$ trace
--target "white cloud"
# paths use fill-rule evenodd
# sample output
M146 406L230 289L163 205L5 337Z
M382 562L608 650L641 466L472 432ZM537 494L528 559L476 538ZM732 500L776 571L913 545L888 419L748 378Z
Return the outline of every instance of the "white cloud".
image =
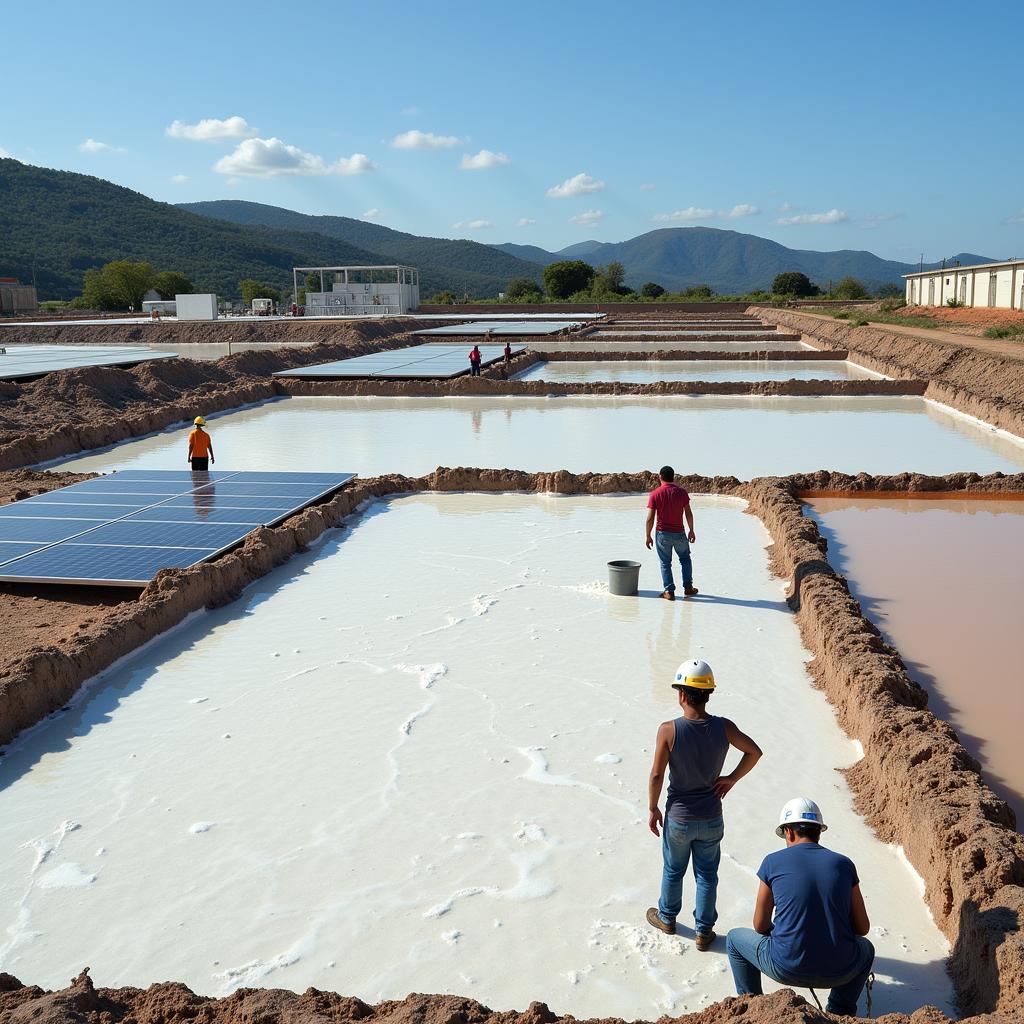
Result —
M604 181L597 180L585 173L580 173L568 179L564 182L548 189L546 195L551 198L563 199L576 197L603 191L606 186Z
M657 186L652 183L644 183L639 186L641 191L651 191L655 190Z
M112 152L121 153L125 152L125 148L113 146L91 138L88 138L78 146L79 150L86 153L95 154L106 152Z
M829 225L848 221L849 217L844 211L834 208L824 212L799 214L777 219L775 223L780 226L803 225Z
M173 121L166 130L166 135L173 138L201 141L215 141L229 139L240 139L252 137L258 133L249 125L245 118L236 115L223 119L210 118L201 120L194 124L188 124L179 120Z
M491 221L484 219L473 219L475 220L457 222L452 225L454 229L461 230L467 229L472 230L492 229L494 225Z
M170 181L175 184L182 184L188 181L188 176L179 173L171 176Z
M590 209L581 214L576 215L569 218L570 222L580 226L590 226L598 224L604 218L604 213L602 210Z
M1004 222L1009 225L1018 224L1024 224L1024 208L1017 213L1017 214L1007 217Z
M11 154L2 147L0 147L0 158L13 158Z
M787 201L784 201L779 208L779 210L782 214L788 212L794 208L791 203Z
M371 208L362 213L362 219L367 220L373 220L379 217L381 211L377 208Z
M749 216L757 215L761 212L759 208L751 204L737 204L725 215L729 219L737 219Z
M858 225L861 229L868 230L873 230L878 228L880 224L898 219L901 215L898 213L884 213L880 214L874 214L868 215Z
M522 227L528 226L532 225L536 223L536 219L525 217L521 217L517 222L517 226Z
M506 154L500 152L496 153L486 149L482 149L474 155L463 154L460 165L460 170L469 171L485 170L508 164L509 160Z
M413 150L451 148L460 144L463 140L455 136L439 135L429 132L425 132L418 130L411 130L395 136L391 143L393 148Z
M400 112L402 116L417 116L420 112L420 108L414 105L403 108Z
M691 206L687 208L667 213L660 213L653 216L652 221L658 223L690 222L691 221L713 219L719 215L712 209Z
M225 175L268 178L278 176L295 176L352 175L377 169L367 156L360 153L338 159L329 165L321 156L309 153L275 138L266 139L254 138L242 141L232 153L223 157L212 166L215 171Z

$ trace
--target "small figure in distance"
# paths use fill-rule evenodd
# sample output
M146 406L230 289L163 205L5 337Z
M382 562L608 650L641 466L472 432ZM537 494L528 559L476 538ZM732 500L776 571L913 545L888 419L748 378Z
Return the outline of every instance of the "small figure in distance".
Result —
M482 355L479 346L475 344L469 355L471 371L471 376L480 376Z
M692 563L689 545L695 542L694 517L687 492L674 483L674 469L667 465L662 467L659 473L661 484L649 494L645 544L648 550L655 546L660 562L663 586L662 598L671 601L675 600L675 586L672 569L672 556L674 551L679 558L683 579L684 595L688 597L699 593L693 585ZM683 519L685 515L688 532L684 533ZM658 521L654 541L651 533Z
M188 440L188 461L193 472L202 471L208 471L210 463L215 463L215 459L210 435L204 430L205 420L202 416L197 416L194 420L194 429L190 432Z
M735 928L728 931L726 947L738 995L762 994L762 973L785 986L831 989L826 1011L841 1016L856 1016L858 999L869 979L876 952L866 937L870 926L855 866L850 859L819 845L820 834L827 829L817 803L807 798L794 798L783 807L775 834L785 839L786 847L765 857L757 873L760 880L753 919L753 928Z
M682 907L682 882L692 853L696 888L694 913L697 951L708 951L715 938L716 906L720 844L724 834L722 801L736 783L751 771L762 755L759 745L727 719L706 714L706 705L715 687L715 677L708 663L692 659L680 665L671 684L676 691L683 716L661 724L656 737L654 758L649 780L649 828L656 837L662 827L663 873L658 907L647 909L647 922L666 934L676 934L676 919ZM721 775L730 746L742 752L742 757L732 773ZM669 786L664 819L659 806L666 766L669 772Z
M510 343L507 339L504 348L504 363L507 368L510 365L511 361L512 352Z

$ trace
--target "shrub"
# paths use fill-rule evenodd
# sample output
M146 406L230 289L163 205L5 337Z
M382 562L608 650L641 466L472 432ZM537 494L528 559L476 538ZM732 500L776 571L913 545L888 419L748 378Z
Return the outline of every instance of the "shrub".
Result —
M946 306L950 308L958 308L962 307L966 304L964 303L954 297L946 300Z
M890 313L906 307L906 300L902 297L893 297L882 301L879 306L881 312Z

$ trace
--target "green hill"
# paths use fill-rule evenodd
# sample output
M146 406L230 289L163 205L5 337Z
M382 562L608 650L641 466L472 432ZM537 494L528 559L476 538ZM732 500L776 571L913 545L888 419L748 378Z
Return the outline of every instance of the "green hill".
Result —
M389 264L400 260L419 267L424 297L442 289L483 297L497 294L524 265L535 273L538 268L476 243L451 243L451 265L434 264L411 248L403 257L367 248L359 242L280 224L272 227L233 223L195 214L96 177L27 165L12 159L0 159L0 275L36 282L41 299L73 297L81 292L84 271L115 259L147 260L158 270L176 270L185 273L199 290L215 292L223 297L237 297L237 282L250 277L290 292L293 265ZM388 229L364 224L383 238Z
M240 225L259 226L279 231L295 231L315 233L368 249L394 262L419 267L424 277L427 270L459 285L444 285L457 293L467 291L474 296L493 296L503 289L513 277L527 277L540 281L539 266L492 246L472 241L418 236L354 218L324 215L313 216L277 207L245 201L220 200L179 205L182 210ZM438 289L420 288L425 298Z
M701 227L657 229L619 243L588 241L575 244L552 254L540 250L533 257L544 265L557 259L583 259L594 265L606 265L614 260L624 264L627 284L637 287L651 280L673 291L704 283L710 284L719 294L740 294L769 287L776 274L792 270L802 272L823 287L850 274L871 287L891 282L901 284L901 275L918 270L917 265L885 260L867 251L844 250L829 252L791 249L769 239L733 231ZM988 258L961 253L962 264L989 262ZM502 251L520 253L523 247L510 242L498 246Z

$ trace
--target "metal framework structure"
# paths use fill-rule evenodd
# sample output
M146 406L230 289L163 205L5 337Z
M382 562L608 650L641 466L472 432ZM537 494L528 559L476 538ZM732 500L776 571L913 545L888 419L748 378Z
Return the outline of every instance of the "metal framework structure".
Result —
M299 286L298 279L299 274L320 274L320 294L327 293L333 285L339 284L345 287L352 285L371 286L370 295L374 284L397 285L399 294L404 297L408 293L411 300L408 304L410 308L419 308L419 272L417 268L400 265L376 265L372 266L335 266L293 267L293 288L292 301L298 303ZM365 303L345 303L346 312L358 312L402 313L407 312L404 302L399 303L399 308L392 309L390 304L381 302L379 297L373 295L373 301ZM311 315L338 315L336 310L327 305L322 308L315 306L307 308L307 312L318 310ZM324 275L332 275L333 279L329 283Z

